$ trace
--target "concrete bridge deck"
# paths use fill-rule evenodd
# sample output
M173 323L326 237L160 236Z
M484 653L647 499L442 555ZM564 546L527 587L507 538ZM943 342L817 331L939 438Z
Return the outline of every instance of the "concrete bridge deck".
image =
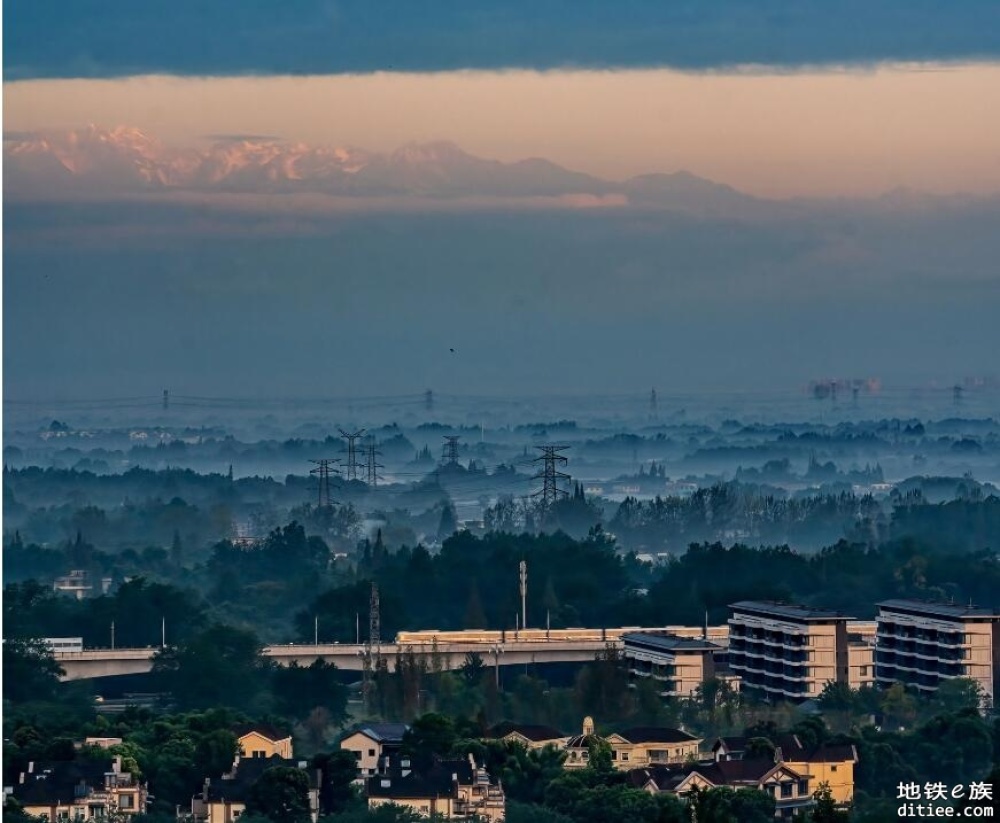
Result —
M627 631L644 631L637 628L630 629L582 630L542 632L533 629L529 639L520 638L517 632L505 632L502 639L492 639L493 632L440 632L441 638L428 632L411 633L411 642L381 644L380 651L392 670L396 654L413 654L426 659L429 667L450 670L461 668L468 653L477 653L487 666L508 666L538 663L586 663L609 646L622 648L621 635ZM68 681L151 672L154 657L160 648L149 647L138 649L86 649L82 651L59 651L54 653L55 661L65 670L61 680ZM265 646L262 653L284 667L294 663L304 667L322 659L346 671L363 671L365 645L332 643L328 644L294 644ZM688 627L666 627L644 630L699 636L703 629ZM728 626L710 628L709 639L722 641ZM469 639L456 639L464 634Z

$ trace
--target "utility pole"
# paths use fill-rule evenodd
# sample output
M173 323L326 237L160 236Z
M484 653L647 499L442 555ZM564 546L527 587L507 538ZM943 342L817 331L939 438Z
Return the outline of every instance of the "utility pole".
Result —
M371 436L368 443L365 447L366 457L366 470L367 484L372 488L376 488L378 480L381 479L378 473L378 468L384 468L383 465L377 462L377 457L381 456L381 452L377 451L375 437Z
M161 619L161 648L166 648L165 635L165 615Z
M318 615L314 615L314 645L318 646Z
M114 650L115 648L115 622L111 621L110 627L111 645L111 649Z
M519 562L519 584L522 608L521 613L521 628L526 629L526 606L527 584L527 565L525 559Z
M364 435L365 431L364 429L349 433L339 428L341 437L346 441L347 457L346 478L348 481L358 479L358 466L356 442Z
M331 507L333 501L330 494L330 479L331 473L338 475L339 471L336 467L336 463L340 463L338 459L327 459L310 460L309 462L316 464L316 468L310 470L310 475L316 475L318 479L317 498L317 508Z
M533 462L543 462L543 469L533 479L542 479L542 489L534 493L532 497L540 497L543 513L547 512L556 501L568 496L568 492L560 488L559 482L570 478L569 474L557 470L557 465L566 465L568 458L559 453L570 446L545 445L536 447L542 451L542 455L534 459Z
M459 436L444 436L445 442L443 449L443 465L457 465L459 461L459 452L458 448Z

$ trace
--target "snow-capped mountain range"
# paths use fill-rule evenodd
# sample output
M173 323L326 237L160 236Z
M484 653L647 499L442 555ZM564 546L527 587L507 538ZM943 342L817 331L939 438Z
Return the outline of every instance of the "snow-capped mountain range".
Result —
M106 128L91 126L71 131L8 134L4 140L5 188L7 194L82 191L100 193L178 189L230 192L316 192L346 196L381 196L404 195L443 198L469 196L499 197L622 196L632 202L711 210L753 202L754 198L687 173L644 175L619 183L568 170L539 157L510 163L474 157L450 142L410 143L387 155L354 148L316 146L267 138L222 138L203 148L173 148L133 127Z

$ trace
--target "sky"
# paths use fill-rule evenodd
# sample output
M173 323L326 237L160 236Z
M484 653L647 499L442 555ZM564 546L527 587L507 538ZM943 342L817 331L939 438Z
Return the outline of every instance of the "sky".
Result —
M685 170L764 197L874 195L899 187L941 192L1000 192L1000 98L1000 64L940 65L892 65L865 68L812 69L794 73L686 73L675 70L458 72L284 77L182 78L161 75L109 80L41 80L8 84L4 101L5 129L12 131L71 128L86 124L136 126L170 143L189 144L210 135L261 135L296 141L388 151L410 141L452 140L473 154L507 161L540 156L576 170L617 180L643 173Z
M669 3L509 2L310 0L283 4L248 2L58 2L4 3L4 144L87 126L130 126L180 150L235 138L392 152L404 144L448 140L473 156L507 162L536 157L591 176L583 192L540 198L529 190L454 196L408 182L390 198L276 192L244 181L239 195L205 186L119 191L104 179L124 168L91 158L95 176L70 186L60 166L28 166L29 189L4 184L4 397L108 396L172 387L207 394L314 393L317 381L334 393L497 392L632 390L662 383L685 389L798 385L818 376L880 377L885 381L951 380L996 369L1000 299L1000 5L992 2L761 0ZM689 208L689 187L654 202L617 184L638 174L687 172L760 199L739 200L719 189Z

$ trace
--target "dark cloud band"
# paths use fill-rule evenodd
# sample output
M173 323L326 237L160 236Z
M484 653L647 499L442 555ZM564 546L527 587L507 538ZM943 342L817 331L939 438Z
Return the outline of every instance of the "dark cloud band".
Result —
M156 72L186 75L313 74L389 71L442 71L459 69L672 67L704 71L748 64L787 68L809 65L937 60L990 60L1000 58L1000 4L993 0L879 0L713 0L676 0L672 2L567 0L289 0L283 3L254 0L76 0L35 0L4 5L4 69L8 80L38 77L109 77Z

